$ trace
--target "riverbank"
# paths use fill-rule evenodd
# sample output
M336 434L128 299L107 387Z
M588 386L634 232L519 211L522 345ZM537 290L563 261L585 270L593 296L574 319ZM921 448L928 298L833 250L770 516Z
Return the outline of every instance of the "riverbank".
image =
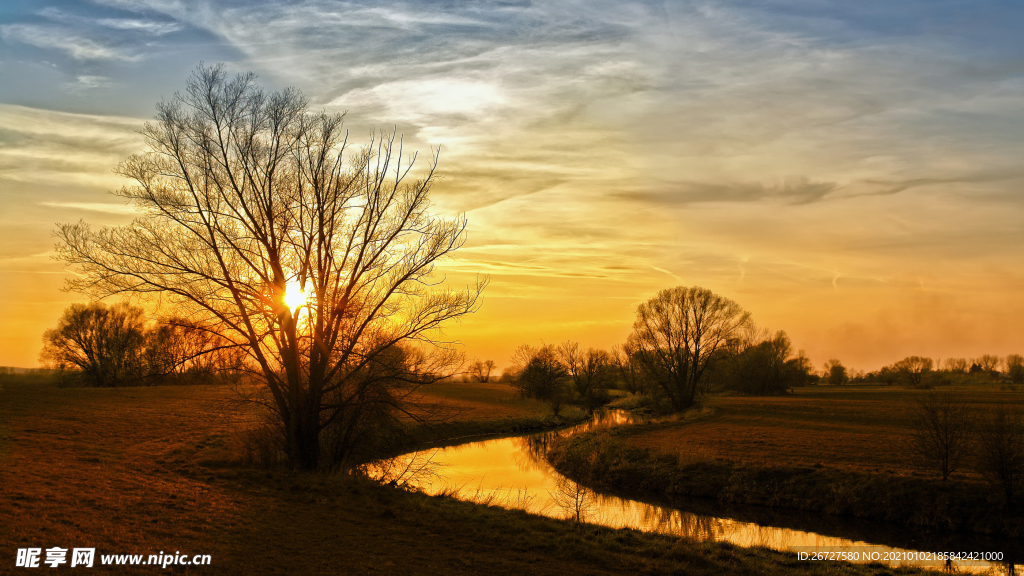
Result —
M802 455L814 465L791 465L794 453L777 453L770 444L791 448L785 439L803 434L811 439L799 442L815 442L810 426L793 423L800 399L768 399L777 405L776 413L786 416L778 422L771 422L770 411L761 405L759 417L733 424L738 405L754 402L743 398L713 412L706 410L702 417L641 424L577 435L558 443L547 457L559 472L587 486L626 497L653 500L678 506L695 497L725 504L744 504L874 520L945 531L967 531L1016 538L1024 534L1024 517L1007 512L999 490L967 474L945 482L922 475L919 471L896 468L903 446L893 441L874 444L886 470L867 471L864 448L844 446L844 435L837 434ZM746 458L722 458L716 449L723 444L723 437L735 441L726 448ZM825 417L841 422L842 404L834 401ZM870 411L865 398L857 398L857 409ZM857 434L847 433L854 443L864 441ZM889 418L888 427L899 426L900 420ZM797 459L801 451L793 450Z
M0 426L6 438L0 455L0 565L12 566L18 547L95 547L99 554L155 554L164 551L211 555L211 567L187 573L248 574L481 574L679 574L915 574L921 571L800 561L792 554L718 544L704 544L633 531L585 526L487 506L402 491L344 475L254 469L239 465L232 439L235 431L252 423L252 415L232 402L227 388L210 386L98 389L25 386L5 382L0 394ZM105 569L96 566L94 573L153 573L153 567Z
M548 403L521 397L518 390L504 383L467 383L451 382L431 385L423 388L417 401L421 410L435 413L423 422L409 421L407 426L380 457L391 456L414 451L503 436L518 435L557 429L588 421L591 414L575 406L565 407L557 416L552 413Z

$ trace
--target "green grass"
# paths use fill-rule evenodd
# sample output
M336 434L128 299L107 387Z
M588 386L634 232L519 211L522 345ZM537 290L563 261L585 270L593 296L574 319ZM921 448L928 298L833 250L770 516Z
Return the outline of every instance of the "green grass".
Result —
M525 574L909 574L917 571L828 563L797 562L795 555L719 544L705 544L624 530L575 525L568 522L382 487L357 477L246 468L237 464L237 431L255 422L254 415L232 402L229 388L214 386L186 386L127 389L94 389L9 385L0 390L0 419L10 432L10 455L0 462L0 560L10 567L16 547L96 547L99 553L155 554L163 550L212 555L212 568L185 573L258 574ZM153 574L151 566L135 572Z

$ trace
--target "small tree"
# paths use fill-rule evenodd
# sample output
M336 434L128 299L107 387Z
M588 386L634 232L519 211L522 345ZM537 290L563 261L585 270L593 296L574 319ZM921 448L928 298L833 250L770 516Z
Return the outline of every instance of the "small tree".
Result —
M1001 404L980 420L978 431L977 467L980 472L991 481L1002 488L1008 507L1013 505L1018 486L1024 478L1024 416L1018 408Z
M470 364L466 373L470 381L482 383L486 383L490 381L491 374L496 366L495 362L492 360L483 361L477 360Z
M53 368L75 368L86 384L97 386L122 386L139 384L146 373L144 356L146 341L145 313L143 309L124 303L119 303L109 307L100 301L87 304L73 304L65 310L58 321L57 327L46 331L43 336L44 344L40 357L44 365Z
M914 415L914 433L912 437L912 448L914 452L925 465L937 470L944 481L960 467L969 449L972 415L965 399L961 396L950 393L931 393L918 399Z
M845 384L848 380L847 370L839 360L834 358L827 361L824 366L824 377L827 384L832 385L840 385Z
M550 495L555 504L571 519L577 524L585 522L586 518L596 507L595 496L590 488L562 476L556 484L555 491Z
M569 373L559 359L555 347L551 345L544 345L537 348L528 348L531 352L530 357L526 360L526 364L519 374L516 384L523 396L551 402L556 414L564 401L566 381Z
M1024 357L1018 354L1011 354L1005 357L1005 363L1007 375L1013 383L1019 384L1024 382Z

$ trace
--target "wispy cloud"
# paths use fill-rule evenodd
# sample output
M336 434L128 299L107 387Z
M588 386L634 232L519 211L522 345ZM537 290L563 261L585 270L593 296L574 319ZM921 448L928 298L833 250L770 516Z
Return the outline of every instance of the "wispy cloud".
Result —
M184 28L180 23L172 21L147 19L143 18L117 18L85 16L69 12L51 6L38 11L37 14L51 21L74 26L102 27L119 30L132 31L156 36L160 36L179 31Z
M69 202L43 201L40 205L52 208L60 208L112 214L137 214L138 212L132 207L124 204L112 203L86 202Z
M0 37L7 42L17 42L45 49L52 49L62 51L74 59L91 61L100 60L133 61L140 59L140 55L84 37L78 36L73 30L59 26L35 24L9 24L0 26Z
M77 183L109 188L121 181L111 171L118 162L141 146L141 137L134 132L143 125L140 120L120 117L64 113L47 110L0 104L0 178L23 183L44 183L53 185Z
M666 205L684 205L696 203L721 202L759 202L767 200L775 200L792 204L804 204L821 200L839 188L835 182L814 182L805 177L788 177L778 183L769 185L760 182L746 183L680 182L665 186L660 190L624 192L618 196L631 200L653 202Z
M94 75L83 75L76 76L75 81L67 84L68 90L77 91L91 90L99 88L105 88L111 86L113 83L110 78L104 76Z
M149 20L122 18L102 18L95 20L95 23L101 26L115 29L140 32L156 36L160 36L182 30L184 26L175 22L161 22Z

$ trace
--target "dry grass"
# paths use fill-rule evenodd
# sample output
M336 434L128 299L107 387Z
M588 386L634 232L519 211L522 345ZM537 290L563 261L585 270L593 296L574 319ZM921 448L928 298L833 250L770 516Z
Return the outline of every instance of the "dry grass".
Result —
M648 428L627 438L628 445L667 454L680 454L680 459L717 458L758 465L806 467L825 466L859 471L907 474L933 474L915 461L909 447L914 399L927 392L888 387L815 387L798 389L794 395L779 397L724 396L713 399L715 414L711 418L692 423L683 422ZM960 390L967 396L973 408L983 410L997 403L1024 403L1024 395L994 387L974 387Z
M500 383L459 383L453 382L435 384L422 388L419 401L427 405L443 405L449 414L453 414L461 421L487 421L523 418L540 418L552 413L549 405L538 400L520 398L518 390L508 384Z

